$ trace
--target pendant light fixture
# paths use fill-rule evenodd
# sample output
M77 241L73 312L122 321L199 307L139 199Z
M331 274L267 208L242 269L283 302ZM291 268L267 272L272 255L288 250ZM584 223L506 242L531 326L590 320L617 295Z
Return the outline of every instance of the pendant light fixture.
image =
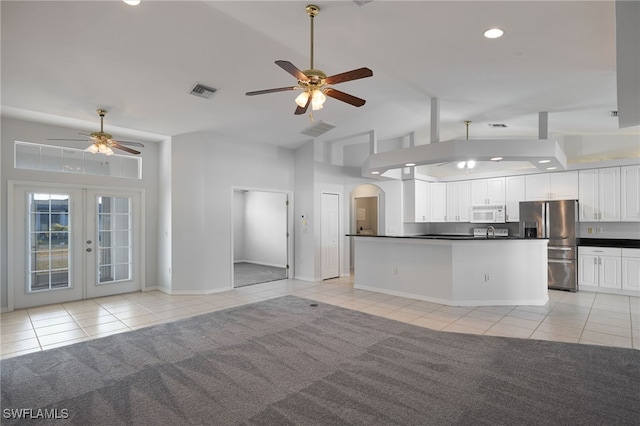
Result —
M467 161L462 161L458 162L457 167L460 169L472 169L474 168L476 164L475 160L465 160ZM464 121L464 122L466 126L466 140L470 139L469 138L469 126L472 122L468 120Z

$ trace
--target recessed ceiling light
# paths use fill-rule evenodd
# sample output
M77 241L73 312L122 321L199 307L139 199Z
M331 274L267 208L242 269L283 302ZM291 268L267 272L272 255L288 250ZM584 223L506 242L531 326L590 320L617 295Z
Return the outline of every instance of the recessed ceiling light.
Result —
M416 166L416 163L406 163L405 166L407 167L411 167Z
M124 3L131 6L135 6L140 4L140 0L123 0Z
M547 167L546 170L554 170L558 168L554 166L553 166L551 167Z
M493 39L501 37L504 33L505 32L501 29L497 28L494 28L487 30L484 32L484 36L487 38Z
M371 174L374 175L378 175L381 173L377 171L372 171Z
M543 164L551 162L551 160L547 160L549 159L545 160L539 160L538 162L539 164Z
M489 161L499 161L503 160L503 157L494 157L489 159L491 160Z

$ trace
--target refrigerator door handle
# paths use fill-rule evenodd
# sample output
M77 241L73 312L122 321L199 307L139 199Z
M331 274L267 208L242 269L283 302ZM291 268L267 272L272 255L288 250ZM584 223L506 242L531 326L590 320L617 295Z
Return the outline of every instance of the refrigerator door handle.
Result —
M549 232L550 223L549 216L549 205L548 203L544 203L544 213L543 211L544 216L544 220L543 233L542 238L548 238Z

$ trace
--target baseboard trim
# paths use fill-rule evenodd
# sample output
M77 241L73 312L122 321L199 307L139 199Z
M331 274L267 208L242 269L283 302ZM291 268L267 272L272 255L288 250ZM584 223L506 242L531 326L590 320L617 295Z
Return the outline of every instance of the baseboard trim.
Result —
M223 292L228 291L233 289L233 287L216 289L200 291L175 291L161 287L157 287L153 290L157 290L166 294L173 295L205 295Z
M233 264L242 262L243 263L248 263L257 265L274 267L279 268L286 268L286 265L272 263L266 262L261 262L249 260L242 260L244 261L233 262L235 263Z

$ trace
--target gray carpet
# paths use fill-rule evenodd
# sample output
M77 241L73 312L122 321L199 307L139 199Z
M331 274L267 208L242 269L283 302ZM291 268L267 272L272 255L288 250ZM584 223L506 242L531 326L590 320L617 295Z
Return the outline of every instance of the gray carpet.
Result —
M263 265L247 262L238 262L234 264L234 287L238 287L279 280L287 279L287 270L284 268Z
M233 425L452 425L637 425L640 418L640 354L638 350L439 332L325 304L288 296L1 361L1 401L4 425L21 423L6 418L7 409L48 409L70 418L59 423L83 425ZM30 420L27 424L48 424L56 421Z

